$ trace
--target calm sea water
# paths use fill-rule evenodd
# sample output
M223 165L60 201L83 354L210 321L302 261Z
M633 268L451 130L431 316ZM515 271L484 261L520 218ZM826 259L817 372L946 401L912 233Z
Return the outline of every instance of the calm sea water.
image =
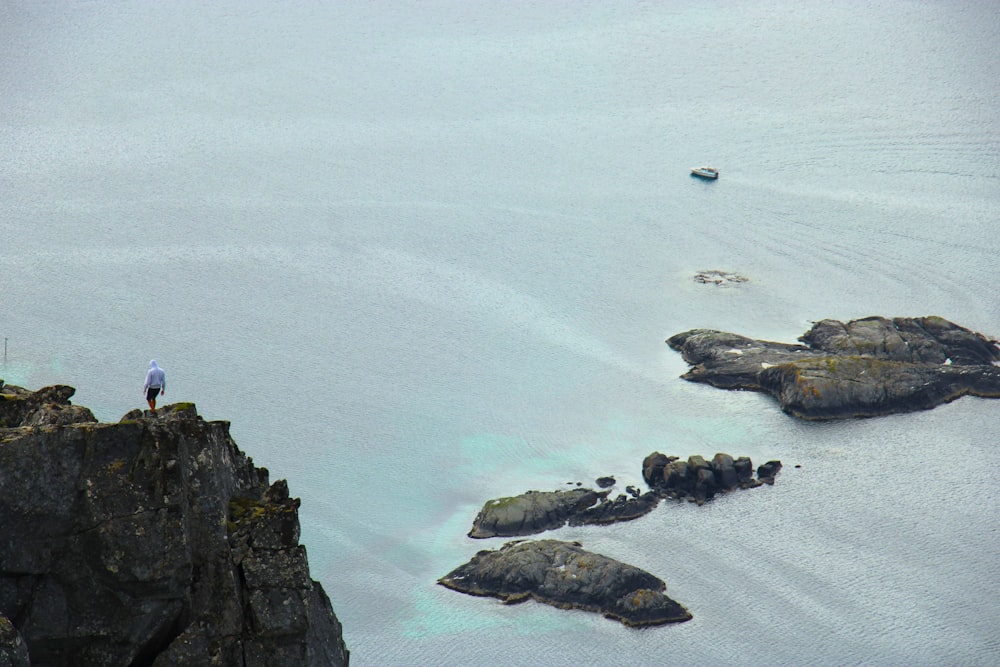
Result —
M343 622L354 665L992 665L1000 661L1000 526L993 460L1000 429L997 402L967 398L926 413L841 423L804 424L782 415L767 397L695 386L677 379L686 366L662 341L674 333L701 326L791 342L816 319L935 314L999 337L1000 97L1000 12L993 3L870 2L210 3L69 3L38 0L0 4L0 335L8 340L0 378L34 388L57 382L77 386L76 401L110 422L137 406L147 361L155 356L168 373L167 401L194 400L205 418L230 420L237 443L302 498L303 543ZM695 616L689 624L636 631L591 614L467 597L435 586L436 579L497 541L465 538L477 509L489 498L615 475L621 485L640 482L641 459L653 450L684 456L722 451L786 463L776 486L729 495L702 507L666 505L641 520L612 527L563 529L551 535L650 570ZM750 281L734 289L697 285L691 276L706 268L739 272ZM722 168L719 182L695 182L686 169L702 162Z

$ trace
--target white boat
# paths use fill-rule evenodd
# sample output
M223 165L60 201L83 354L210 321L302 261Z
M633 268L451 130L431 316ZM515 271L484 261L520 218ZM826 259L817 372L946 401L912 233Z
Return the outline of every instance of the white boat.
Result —
M700 166L691 168L691 174L702 178L711 179L717 179L719 175L719 170L715 168L706 166Z

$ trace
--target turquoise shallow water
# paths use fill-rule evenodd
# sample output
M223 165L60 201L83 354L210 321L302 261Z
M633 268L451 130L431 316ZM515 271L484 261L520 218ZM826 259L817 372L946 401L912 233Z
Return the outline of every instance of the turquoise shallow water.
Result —
M0 378L34 388L57 382L77 386L75 401L110 421L141 405L140 385L150 357L168 371L167 401L192 400L205 418L230 420L237 443L298 495L312 570L333 599L356 665L996 664L998 497L985 462L999 433L996 402L966 398L928 413L844 423L802 424L782 415L767 397L695 386L677 379L686 366L662 341L690 327L709 327L791 342L820 318L935 314L1000 337L996 227L1000 206L1000 60L982 57L1000 43L1000 14L987 3L552 3L524 5L460 2L353 4L13 2L0 7L0 333L10 339ZM687 624L636 632L591 614L461 596L433 582L493 542L464 537L485 499L614 474L621 485L640 482L641 459L654 449L683 456L724 451L787 464L775 486L729 496L705 506L666 506L634 523L553 533L657 573L695 618ZM691 277L706 268L739 272L750 282L731 288L697 285ZM705 162L722 168L714 184L688 178L687 168Z

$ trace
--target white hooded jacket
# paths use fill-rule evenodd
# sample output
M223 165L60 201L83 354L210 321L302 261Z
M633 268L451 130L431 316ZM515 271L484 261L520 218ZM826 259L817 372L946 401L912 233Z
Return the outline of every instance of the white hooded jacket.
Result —
M156 359L150 361L150 368L147 372L143 389L145 391L152 387L161 389L161 391L165 392L165 373L157 364Z

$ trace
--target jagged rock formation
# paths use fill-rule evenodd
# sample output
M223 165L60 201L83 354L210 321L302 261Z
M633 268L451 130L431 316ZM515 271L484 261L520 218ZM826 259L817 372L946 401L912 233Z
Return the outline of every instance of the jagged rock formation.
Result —
M774 478L782 466L781 461L770 461L758 467L755 480L751 459L747 457L734 458L728 454L718 453L709 461L698 455L690 456L686 461L674 456L668 456L658 452L653 452L643 460L643 478L655 493L667 498L684 499L701 504L720 493L732 490L753 488L765 484L774 484Z
M204 422L193 404L167 405L156 414L134 410L115 424L97 423L89 410L70 405L71 387L50 387L34 392L0 384L0 608L0 665L7 654L12 665L25 664L16 637L21 636L34 665L217 665L245 667L271 665L348 665L341 627L320 584L310 579L305 547L299 544L298 500L289 498L285 481L268 484L268 470L257 468L230 438L228 421Z
M72 405L69 400L76 391L73 387L58 385L47 387L34 392L12 385L6 385L0 378L0 394L3 398L0 404L0 428L23 426L65 425L80 423L97 423L96 419L90 410L85 407Z
M692 618L685 608L665 595L666 584L662 580L643 570L585 550L580 543L570 543L553 540L509 542L496 551L481 551L468 562L439 580L441 585L467 594L496 597L507 603L521 602L530 598L556 607L597 612L630 626L646 626L685 621Z
M730 333L702 329L692 330L672 336L667 341L692 367L682 378L722 388L755 390L772 394L786 413L800 418L818 420L875 416L929 409L966 395L993 398L1000 397L1000 369L993 364L1000 359L1000 349L996 341L939 317L897 318L870 317L845 323L823 319L799 339L804 346L757 340Z

